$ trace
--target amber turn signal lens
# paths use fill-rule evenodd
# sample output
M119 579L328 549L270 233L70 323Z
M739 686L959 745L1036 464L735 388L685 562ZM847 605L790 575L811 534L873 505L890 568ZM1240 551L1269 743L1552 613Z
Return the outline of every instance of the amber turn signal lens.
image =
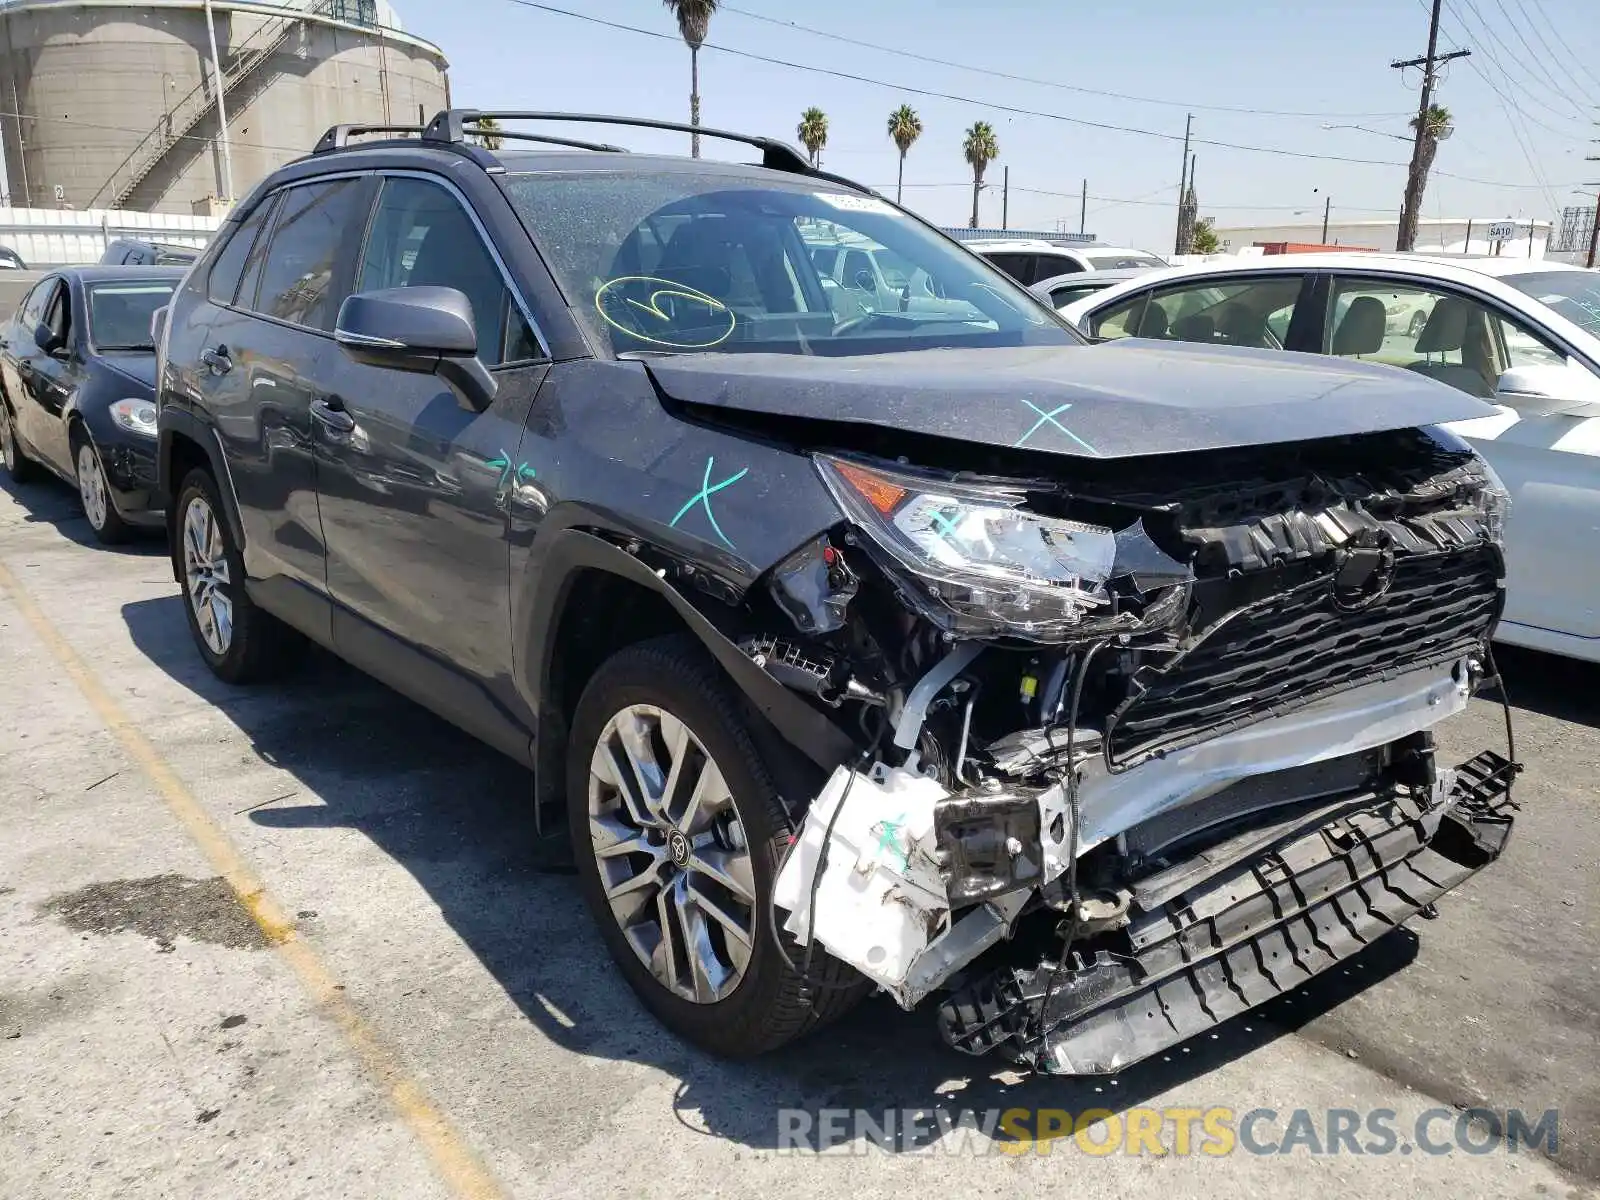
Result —
M907 490L866 469L845 461L835 460L833 465L838 474L876 510L885 516L889 515L908 494Z

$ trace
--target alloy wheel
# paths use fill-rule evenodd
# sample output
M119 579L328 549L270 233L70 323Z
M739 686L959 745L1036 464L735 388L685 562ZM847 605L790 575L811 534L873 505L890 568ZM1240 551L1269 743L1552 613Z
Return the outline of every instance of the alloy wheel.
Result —
M92 444L85 440L78 447L76 464L78 488L85 513L92 527L97 531L103 530L107 524L110 502L107 483L97 454Z
M182 538L186 588L201 634L208 648L218 656L226 655L233 638L233 604L225 589L232 582L224 542L216 515L204 496L195 496L187 503L182 522Z
M758 907L752 857L734 799L717 764L691 729L663 707L636 703L615 714L603 728L591 756L588 803L592 847L607 905L635 954L661 985L682 999L703 1005L719 1001L737 989L751 961Z
M14 471L17 463L18 452L9 409L4 403L0 403L0 458L8 471Z

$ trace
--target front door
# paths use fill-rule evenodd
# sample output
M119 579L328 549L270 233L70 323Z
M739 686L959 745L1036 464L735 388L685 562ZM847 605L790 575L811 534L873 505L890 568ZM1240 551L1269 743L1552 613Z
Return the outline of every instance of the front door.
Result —
M346 295L374 181L369 178L344 178L290 187L276 203L269 227L251 235L249 218L235 236L252 238L235 291L228 277L222 285L229 294L212 296L212 314L203 336L185 339L220 442L244 527L246 572L275 610L317 611L309 599L326 588L326 557L316 491L316 407L334 392L343 357L331 336L338 307ZM230 241L213 272L212 286L225 263L235 262ZM175 330L172 353L181 340Z
M320 515L328 549L328 587L338 607L334 642L343 655L366 663L376 651L375 633L399 639L480 684L483 695L505 688L510 651L508 507L516 487L531 480L534 468L517 460L526 415L548 367L494 257L457 194L441 184L415 176L394 176L383 181L357 278L357 291L426 285L452 287L467 295L476 317L479 356L498 381L498 396L483 413L470 410L440 378L341 360L333 380L338 418L318 426ZM461 706L438 696L447 709Z
M73 328L70 292L65 280L58 280L44 303L40 319L57 343L55 351L47 352L29 336L26 355L19 356L19 371L23 401L19 415L27 439L37 454L57 471L72 479L74 473L63 415L75 382L75 374L71 363L77 331Z

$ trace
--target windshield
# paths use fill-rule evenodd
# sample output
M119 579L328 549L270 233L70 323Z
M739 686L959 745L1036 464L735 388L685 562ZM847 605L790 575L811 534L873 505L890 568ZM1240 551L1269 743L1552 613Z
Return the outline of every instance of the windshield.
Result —
M1094 270L1128 270L1144 268L1160 268L1168 265L1162 260L1152 255L1124 253L1120 254L1084 254Z
M752 352L845 355L950 347L1075 344L1079 339L1036 299L980 259L874 197L823 188L814 180L756 182L714 173L585 173L507 176L502 184L592 338L613 352Z
M154 312L169 303L176 284L175 280L91 284L88 290L89 339L98 350L153 350L151 325Z
M1578 325L1591 334L1600 337L1600 272L1585 270L1566 270L1504 277L1507 283L1549 307L1568 320Z

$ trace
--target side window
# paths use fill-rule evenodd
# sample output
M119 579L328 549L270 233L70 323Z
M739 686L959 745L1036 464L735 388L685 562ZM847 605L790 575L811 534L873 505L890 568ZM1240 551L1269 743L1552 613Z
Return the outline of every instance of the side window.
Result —
M1148 307L1139 315L1137 327L1124 327L1125 335L1212 344L1264 348L1281 348L1302 284L1302 275L1274 275L1244 280L1230 281L1209 277L1153 293Z
M1514 323L1506 317L1495 314L1490 317L1492 325L1498 329L1500 347L1504 354L1503 370L1533 367L1567 367L1568 360L1565 354L1547 344L1543 339Z
M45 309L44 323L50 327L62 345L71 345L72 333L70 291L64 282L58 282Z
M1148 292L1142 292L1093 316L1089 322L1093 336L1106 340L1135 336L1162 336L1162 333L1141 334L1137 332L1144 323L1144 317L1150 298ZM1165 321L1163 316L1162 329L1164 333Z
M287 190L274 226L262 270L254 309L265 315L317 330L330 331L345 291L336 277L343 249L358 240L366 213L362 200L364 179L352 178L298 186Z
M384 181L358 275L358 292L423 285L451 287L463 293L471 303L476 325L479 356L488 367L536 357L541 354L524 318L510 296L502 274L470 218L453 195L443 187L415 178L389 178Z
M213 262L208 277L208 295L211 302L231 306L238 295L246 261L274 205L270 199L261 203L235 227Z
M1036 274L1038 279L1050 278L1054 276L1082 272L1084 268L1075 259L1062 255L1041 255L1037 260Z
M54 279L46 279L35 286L29 294L19 312L19 319L27 331L31 335L35 327L42 321L46 307L59 281Z
M1494 315L1474 299L1442 289L1407 283L1347 278L1335 280L1323 337L1323 353L1382 362L1414 371L1479 397L1493 396L1502 366Z
M1033 272L1034 256L1022 253L1001 252L985 254L990 263L1015 280L1025 285L1032 283L1035 277Z

